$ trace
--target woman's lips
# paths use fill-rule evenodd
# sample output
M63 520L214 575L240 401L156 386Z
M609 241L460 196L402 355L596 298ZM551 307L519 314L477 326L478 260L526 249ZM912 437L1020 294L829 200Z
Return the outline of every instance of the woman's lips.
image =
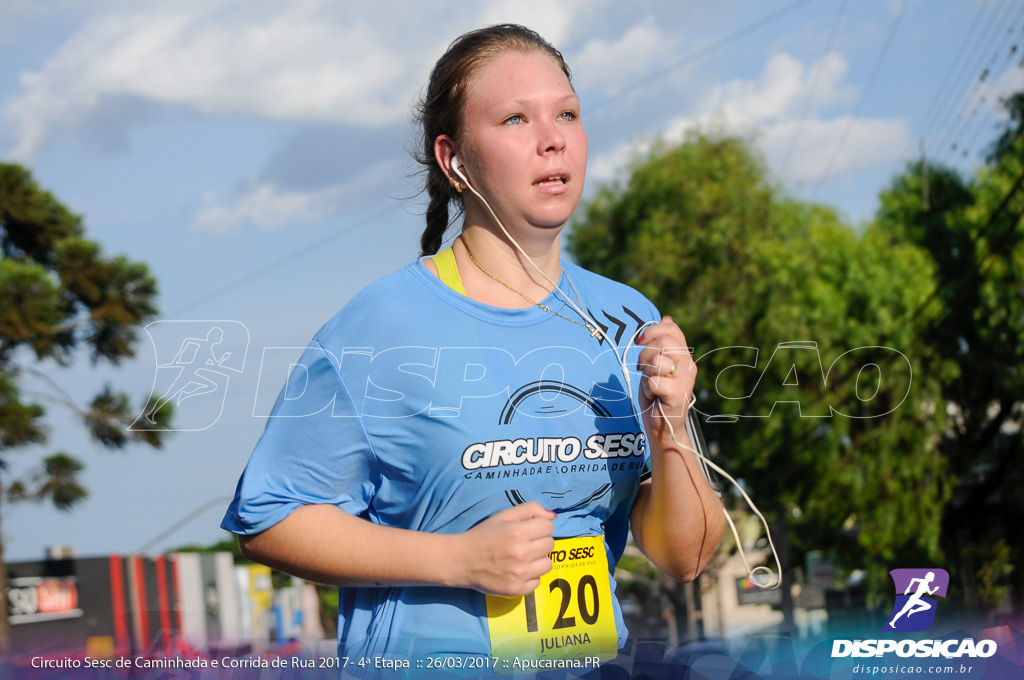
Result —
M550 193L561 193L567 190L566 186L569 181L569 174L562 172L554 172L554 173L538 178L533 185Z

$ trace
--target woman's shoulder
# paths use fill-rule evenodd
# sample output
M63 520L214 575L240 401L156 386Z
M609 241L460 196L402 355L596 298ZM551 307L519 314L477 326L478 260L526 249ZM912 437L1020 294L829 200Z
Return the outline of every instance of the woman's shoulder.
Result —
M423 266L418 262L414 262L399 270L370 283L358 292L320 328L314 338L323 345L334 344L339 339L347 342L355 338L368 339L403 325L409 314L422 309L423 305L429 303L429 297L423 295L422 275L415 268Z

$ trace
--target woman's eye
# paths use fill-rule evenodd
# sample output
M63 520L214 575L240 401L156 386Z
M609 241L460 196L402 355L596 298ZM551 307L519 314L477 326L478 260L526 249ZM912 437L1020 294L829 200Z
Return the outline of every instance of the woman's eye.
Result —
M569 121L576 120L578 116L574 111L570 110L562 113L559 117L560 120L565 120Z
M523 116L519 114L516 114L511 116L504 121L505 124L513 125L517 125L523 122Z

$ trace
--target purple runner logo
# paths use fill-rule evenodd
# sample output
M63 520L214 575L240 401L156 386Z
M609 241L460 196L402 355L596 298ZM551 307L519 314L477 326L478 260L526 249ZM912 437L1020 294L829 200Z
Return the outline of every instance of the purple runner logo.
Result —
M889 571L895 585L896 599L889 621L881 630L888 631L916 632L925 630L933 624L937 603L936 597L945 598L949 581L949 574L944 569L896 569Z

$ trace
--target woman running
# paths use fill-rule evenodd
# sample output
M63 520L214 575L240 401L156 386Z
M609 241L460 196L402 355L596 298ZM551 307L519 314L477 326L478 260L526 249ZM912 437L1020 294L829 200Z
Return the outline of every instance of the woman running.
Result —
M629 535L658 568L681 582L694 579L718 544L723 524L722 504L702 475L684 426L697 373L681 329L638 292L561 260L561 234L583 194L588 142L568 68L559 52L532 30L502 24L467 33L454 41L433 69L419 112L429 205L421 245L425 257L362 290L316 334L281 394L237 487L222 526L238 534L246 557L303 578L339 586L339 655L348 674L370 674L408 663L414 672L442 664L476 673L511 673L579 659L612 659L627 637L612 577ZM454 213L463 217L458 235L439 253Z

